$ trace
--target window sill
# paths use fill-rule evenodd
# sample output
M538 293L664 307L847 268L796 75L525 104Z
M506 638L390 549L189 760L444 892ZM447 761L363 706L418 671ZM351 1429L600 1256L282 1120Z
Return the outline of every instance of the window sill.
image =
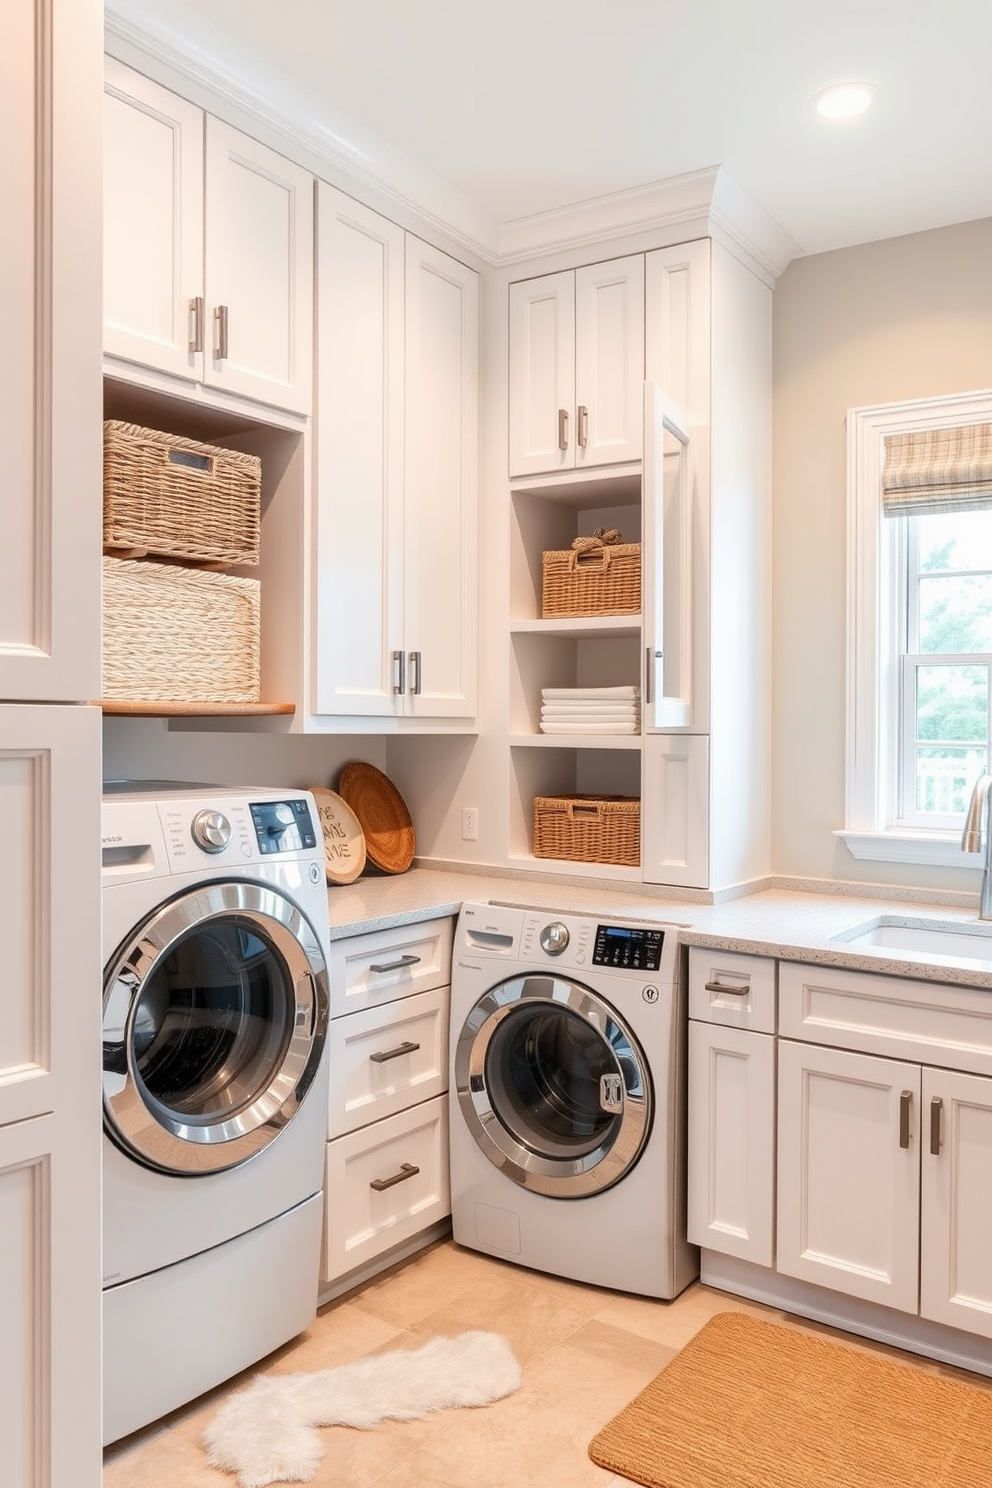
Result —
M892 829L882 832L851 831L846 829L835 832L856 859L969 869L981 868L982 859L981 855L964 853L960 847L960 834L954 831L931 831L900 829Z

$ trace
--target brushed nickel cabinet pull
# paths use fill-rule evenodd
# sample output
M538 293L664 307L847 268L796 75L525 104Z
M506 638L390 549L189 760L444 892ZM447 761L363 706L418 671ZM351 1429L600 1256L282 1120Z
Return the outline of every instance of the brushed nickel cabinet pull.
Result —
M397 680L393 682L393 694L404 694L406 684L406 653L402 651L393 651L392 658L394 666L398 667Z
M229 354L228 319L228 306L220 305L215 308L214 314L215 326L215 359L220 360L227 359Z
M902 1092L900 1099L899 1146L904 1149L908 1149L910 1141L910 1117L912 1098L912 1092L907 1090Z
M568 447L568 410L563 408L559 408L558 413L558 447L560 451L566 451Z
M410 684L410 691L412 695L420 695L422 686L422 652L412 650L409 654L409 661L411 677Z
M393 1186L411 1178L420 1172L419 1167L408 1163L402 1163L399 1172L385 1179L370 1180L370 1188L378 1192L385 1191Z
M646 649L644 688L644 703L649 706L652 702L653 658L652 649L649 645Z
M942 1097L936 1096L931 1099L930 1110L930 1154L939 1157L941 1146L941 1129Z
M579 405L577 411L577 442L580 448L586 448L588 443L588 408L583 405Z
M749 994L750 988L748 984L725 984L717 982L708 982L703 985L705 990L712 993L727 993L732 995L745 997Z
M369 1057L371 1062L381 1064L410 1053L418 1051L422 1046L416 1042L407 1041L392 1049L387 1051L372 1053Z
M188 349L189 353L199 353L203 352L204 300L202 296L197 296L189 301L190 330Z
M391 962L370 964L369 970L374 973L383 973L406 968L419 963L421 959L418 955L408 953Z

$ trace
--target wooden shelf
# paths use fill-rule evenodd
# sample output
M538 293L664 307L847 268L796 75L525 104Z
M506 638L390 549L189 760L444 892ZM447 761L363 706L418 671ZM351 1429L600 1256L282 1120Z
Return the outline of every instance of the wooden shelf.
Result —
M295 705L291 703L157 702L126 700L99 700L98 704L106 715L136 717L223 717L292 715L295 711Z

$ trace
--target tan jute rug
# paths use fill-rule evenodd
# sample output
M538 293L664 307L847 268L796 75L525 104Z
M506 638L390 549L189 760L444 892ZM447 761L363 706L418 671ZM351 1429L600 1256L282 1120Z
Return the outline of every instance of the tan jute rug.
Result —
M594 1463L650 1488L992 1488L992 1391L877 1355L735 1312L716 1315L651 1384L595 1436L588 1450Z

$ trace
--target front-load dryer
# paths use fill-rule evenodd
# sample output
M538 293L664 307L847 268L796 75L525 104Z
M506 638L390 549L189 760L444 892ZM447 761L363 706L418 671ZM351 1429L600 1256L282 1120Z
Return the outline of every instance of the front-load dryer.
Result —
M669 924L592 917L493 903L464 904L456 928L451 988L450 1151L453 1236L457 1243L545 1273L658 1298L673 1298L698 1274L698 1253L685 1239L685 1010L678 969L678 930Z
M323 844L315 804L306 791L156 784L106 786L103 803L104 987L103 991L104 1441L115 1441L236 1374L310 1325L316 1311L327 1112L328 926Z

